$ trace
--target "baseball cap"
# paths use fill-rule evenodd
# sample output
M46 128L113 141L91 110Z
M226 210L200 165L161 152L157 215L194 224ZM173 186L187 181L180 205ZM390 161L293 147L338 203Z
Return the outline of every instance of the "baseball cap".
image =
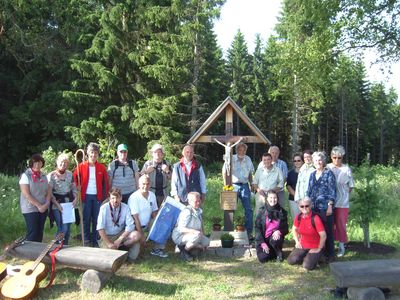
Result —
M128 151L128 148L126 144L122 144L118 145L117 151Z

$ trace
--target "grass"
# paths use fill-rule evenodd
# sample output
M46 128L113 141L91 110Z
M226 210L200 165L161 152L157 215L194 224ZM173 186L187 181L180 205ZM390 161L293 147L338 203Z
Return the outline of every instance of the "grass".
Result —
M165 260L150 255L151 244L149 245L140 259L133 264L124 264L112 278L100 293L96 295L96 299L334 299L328 291L336 286L327 266L308 273L299 266L289 266L285 261L280 264L275 262L261 264L254 258L227 259L205 258L189 263L184 263L173 252L173 244L168 244L168 252L170 256ZM388 208L382 216L371 224L371 241L394 245L398 250L400 243L400 222L397 216L400 209L396 199L399 192L400 170L388 167L382 167L376 171L379 178L379 188L386 201ZM25 226L19 207L19 189L16 177L10 177L0 174L0 215L1 221L0 246L24 234ZM55 285L48 289L41 289L37 299L90 299L94 296L80 290L80 283L83 271L58 266ZM222 189L222 182L219 174L208 176L207 186L208 192L204 208L205 230L210 233L212 225L211 216L223 217L223 212L219 207L219 193ZM400 258L400 251L385 256L362 254L348 251L342 261L381 258ZM351 240L362 241L362 232L355 220L351 219L350 210L349 235ZM56 229L49 229L46 223L45 241L50 241ZM288 234L285 248L287 256L292 247L291 236ZM73 236L79 233L79 227L71 226ZM21 260L11 259L6 263L21 264ZM243 209L239 203L237 214L243 214ZM80 242L72 239L72 245Z

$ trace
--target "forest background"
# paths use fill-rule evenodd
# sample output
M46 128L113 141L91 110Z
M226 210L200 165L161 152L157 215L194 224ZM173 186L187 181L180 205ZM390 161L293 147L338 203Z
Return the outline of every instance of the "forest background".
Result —
M165 145L169 159L173 161L179 156L182 146L225 98L230 95L270 140L282 149L282 155L287 161L292 153L306 148L328 150L341 143L346 149L350 164L359 164L369 152L373 163L396 164L400 154L400 109L395 89L386 90L383 83L369 82L366 78L366 69L357 51L373 47L379 54L378 59L389 63L398 61L400 56L400 1L344 0L299 0L283 1L281 14L274 34L264 44L258 35L253 53L249 53L243 34L238 30L225 59L212 30L224 1L219 0L163 0L88 1L75 0L35 1L0 0L0 148L0 170L11 175L19 174L30 154L51 148L56 151L81 148L91 141L99 141L104 156L113 156L117 143L128 143L131 157L143 159L148 145L157 141ZM201 146L196 151L206 164L222 158L215 155L217 145ZM249 153L255 161L265 149L263 145L250 145ZM244 135L248 133L243 123L237 122L234 134ZM223 120L211 128L211 133L223 133Z

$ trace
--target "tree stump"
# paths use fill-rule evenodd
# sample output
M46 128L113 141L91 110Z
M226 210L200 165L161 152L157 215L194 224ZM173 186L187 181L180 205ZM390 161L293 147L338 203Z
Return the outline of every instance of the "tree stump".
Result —
M385 296L383 292L379 289L374 287L364 287L366 288L358 287L349 287L347 291L347 294L349 299L360 300L384 300Z
M100 272L92 269L88 269L83 275L81 285L81 289L92 293L99 293L100 291L108 281L111 277L113 273Z

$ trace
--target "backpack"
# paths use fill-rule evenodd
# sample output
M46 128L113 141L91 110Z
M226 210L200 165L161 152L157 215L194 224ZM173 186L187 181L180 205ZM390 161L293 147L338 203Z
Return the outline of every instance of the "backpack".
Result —
M311 210L311 223L312 227L316 230L315 219L315 215L318 215L320 218L323 224L324 226L324 224L323 220L319 214L320 213L314 212L316 211ZM301 220L302 218L301 219L301 214L300 212L297 216L297 219L300 227Z
M115 173L118 167L122 165L119 162L119 160L115 160L114 163L114 169L112 177L114 180ZM128 162L128 166L132 169L133 173L133 175L135 175L135 171L133 167L133 160L129 160Z

